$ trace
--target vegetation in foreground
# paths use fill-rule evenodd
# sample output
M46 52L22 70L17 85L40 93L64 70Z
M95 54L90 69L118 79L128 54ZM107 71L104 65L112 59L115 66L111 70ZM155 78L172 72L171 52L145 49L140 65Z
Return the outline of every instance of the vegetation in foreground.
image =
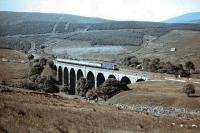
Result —
M44 95L27 92L21 92L9 90L4 90L3 91L1 87L0 98L0 132L14 132L18 131L23 132L83 132L124 132L185 132L192 132L199 131L199 127L193 127L192 124L199 125L199 118L191 118L189 119L185 118L161 117L157 117L147 113L138 112L134 111L127 111L102 105L93 104L75 99L68 99L57 96Z

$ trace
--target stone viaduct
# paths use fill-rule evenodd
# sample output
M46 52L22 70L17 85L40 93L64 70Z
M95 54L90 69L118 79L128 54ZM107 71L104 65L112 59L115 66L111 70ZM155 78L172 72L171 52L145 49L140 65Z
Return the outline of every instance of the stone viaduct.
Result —
M99 86L104 83L104 81L108 79L109 78L117 78L115 79L120 80L123 82L127 84L143 81L145 81L149 79L145 74L141 74L132 72L112 70L105 69L93 67L91 67L80 65L71 64L60 62L56 60L54 60L54 65L56 66L57 70L57 79L60 83L60 84L69 86L69 93L73 95L76 94L76 89L77 81L82 77L88 79L86 80L90 80L95 88Z

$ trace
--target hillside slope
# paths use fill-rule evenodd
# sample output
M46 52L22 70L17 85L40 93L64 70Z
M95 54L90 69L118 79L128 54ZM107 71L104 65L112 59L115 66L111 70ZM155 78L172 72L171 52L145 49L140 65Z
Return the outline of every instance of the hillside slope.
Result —
M141 48L140 50L133 54L141 58L159 58L163 61L168 61L172 62L176 64L182 63L183 65L186 61L190 60L194 62L196 64L197 68L200 68L200 61L199 63L200 53L199 55L200 47L199 43L200 41L200 32L198 31L192 31L178 30L174 30L146 44L146 47ZM174 52L170 52L170 48L176 48L176 51Z
M0 11L0 19L1 23L0 25L8 25L17 24L25 22L35 22L39 21L44 22L55 22L59 21L61 22L78 23L100 23L109 21L109 20L98 18L86 17L74 15L68 14L63 14L45 13L37 13L19 12L14 12Z
M16 132L16 130L22 133L30 132L35 132L76 133L118 133L148 132L160 132L164 133L173 132L190 133L199 131L199 119L198 117L194 118L190 118L158 117L152 114L135 111L123 110L103 105L94 104L76 99L71 99L63 98L59 96L54 96L24 92L21 92L9 90L0 91L0 132ZM198 128L192 127L192 123L198 125ZM184 127L179 126L182 124Z
M123 92L111 98L108 102L114 104L118 103L129 104L134 104L153 105L169 107L178 107L182 108L199 109L200 105L200 84L194 84L196 87L196 92L193 98L191 97L187 97L182 91L183 86L188 83L177 82L175 81L160 80L162 81L152 81L136 83L129 86L132 90L127 92Z
M195 13L190 13L175 17L164 21L164 22L169 23L199 23L200 21L200 12L193 12Z
M1 20L0 29L0 36L25 35L32 34L63 33L67 33L85 31L83 32L90 31L94 31L99 30L97 31L106 30L110 30L133 29L138 29L142 30L143 33L155 36L161 36L172 30L195 30L200 31L200 25L190 24L170 24L154 22L148 22L126 21L111 21L103 19L83 17L81 16L70 15L64 14L57 14L35 13L28 13L6 12L0 12L0 22Z

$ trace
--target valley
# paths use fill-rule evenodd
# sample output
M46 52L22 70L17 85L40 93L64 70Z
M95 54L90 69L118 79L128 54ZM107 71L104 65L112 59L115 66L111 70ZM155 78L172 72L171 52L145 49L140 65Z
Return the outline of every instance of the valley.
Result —
M176 23L128 21L116 21L97 18L93 18L64 14L27 13L7 12L0 12L0 80L0 132L14 132L18 131L23 132L89 132L131 132L178 132L193 133L200 131L199 107L200 103L200 44L200 25L197 23ZM91 77L96 80L98 73L91 70L93 75L88 76L90 72L82 71L82 79L78 73L78 69L56 65L55 62L56 58L94 63L108 63L116 64L120 70L104 70L98 67L98 72L105 73L118 72L126 72L124 77L131 75L138 75L143 74L148 75L148 81L129 84L122 82L122 80L117 80L122 74L115 78L100 77L100 80L104 81L95 88L91 84ZM191 84L195 86L195 94L186 95L183 89L187 84ZM74 89L78 89L82 93L75 95L70 95L70 82L74 84ZM188 70L186 63L191 61L194 65L196 70ZM148 69L145 68L145 61L149 61L147 67ZM182 72L190 75L183 77ZM181 70L181 74L177 74ZM79 66L79 69L84 66Z

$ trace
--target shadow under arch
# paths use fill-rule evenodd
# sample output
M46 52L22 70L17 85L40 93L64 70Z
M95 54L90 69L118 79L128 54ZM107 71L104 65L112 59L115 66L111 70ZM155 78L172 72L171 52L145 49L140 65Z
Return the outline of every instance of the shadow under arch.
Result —
M141 78L142 79L139 79L135 82L141 82L145 81L145 80Z
M127 77L125 76L123 77L122 77L121 81L122 83L128 85L126 84L131 84L131 80Z
M76 79L75 70L72 68L71 67L70 74L70 83L69 94L74 95L75 95L75 91Z
M104 83L105 82L105 78L103 74L102 73L98 73L97 78L97 87L98 87Z
M69 81L68 76L69 76L67 67L65 67L64 70L64 84L66 85L70 84L67 82Z
M58 80L59 84L62 84L62 68L63 67L59 66L58 71Z
M115 79L117 78L113 75L109 75L108 78L108 79L112 78Z
M77 80L79 80L82 76L83 78L83 73L81 69L80 68L77 72Z
M90 70L87 75L87 79L90 83L92 88L95 87L95 79L94 75Z

